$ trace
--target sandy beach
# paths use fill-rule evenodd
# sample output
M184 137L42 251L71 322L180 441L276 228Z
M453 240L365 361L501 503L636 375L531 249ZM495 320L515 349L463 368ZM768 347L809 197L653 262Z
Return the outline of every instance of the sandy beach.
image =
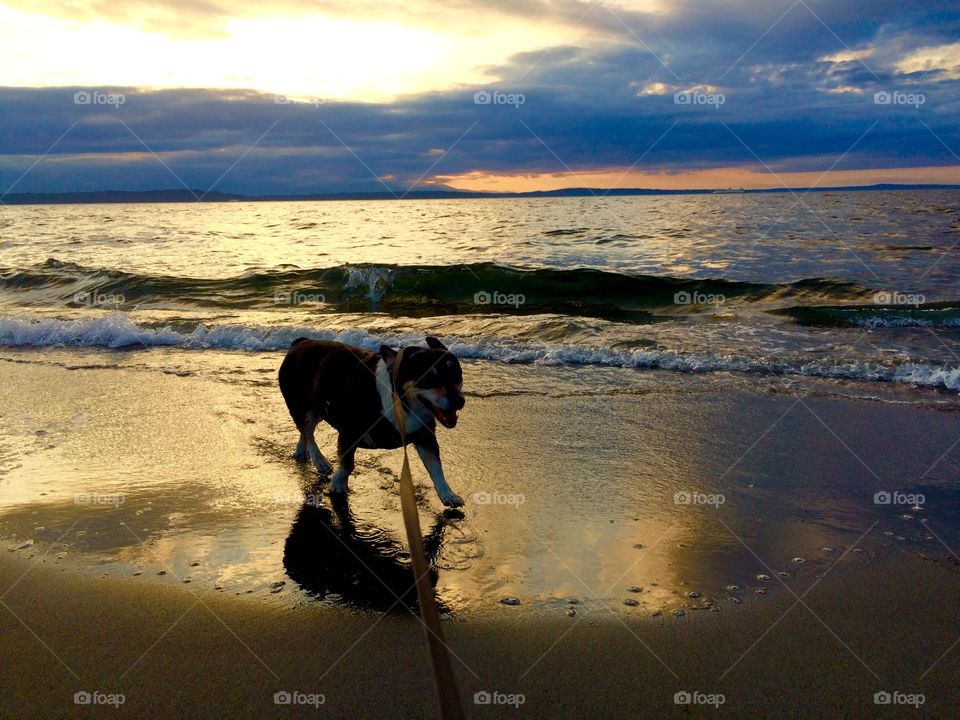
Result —
M956 639L957 569L905 553L878 561L844 562L822 579L792 586L802 602L785 591L761 605L682 617L617 619L609 613L519 620L507 607L499 619L457 619L444 623L469 717L827 717L948 716L959 699L955 680L960 656L948 652ZM2 557L0 579L7 589L1 614L4 717L89 717L90 708L74 705L75 692L123 693L123 706L98 708L98 713L130 717L296 717L313 708L276 706L273 693L285 691L324 696L319 713L326 717L434 717L436 712L421 627L414 617L332 613L316 606L289 610L196 588L189 589L144 578L99 577L54 565L49 558ZM921 707L877 707L872 696L882 690L924 694ZM484 691L524 695L522 707L474 705L474 693ZM722 706L676 706L674 694L682 691L725 695Z
M942 716L957 702L956 605L960 590L954 553L956 504L946 491L955 475L960 418L949 395L929 393L924 404L901 402L905 390L790 383L619 370L617 394L589 393L606 372L467 363L468 401L458 428L441 441L449 480L469 500L463 516L443 512L421 467L414 467L423 524L438 572L437 593L470 717L744 717L877 716L914 707L879 707L874 692L924 694L920 714ZM4 717L85 716L90 708L73 704L75 692L122 694L126 716L291 716L305 709L274 704L274 693L288 691L329 717L431 717L435 712L422 628L398 600L410 587L395 486L397 453L364 454L347 506L333 504L289 456L295 436L272 380L277 354L45 351L4 351L5 442L20 449L6 458L0 525L9 549L1 558ZM925 493L918 508L874 503L882 490ZM523 706L473 704L474 693L485 692L524 696ZM690 692L693 705L676 704L677 693ZM890 454L892 442L913 452Z

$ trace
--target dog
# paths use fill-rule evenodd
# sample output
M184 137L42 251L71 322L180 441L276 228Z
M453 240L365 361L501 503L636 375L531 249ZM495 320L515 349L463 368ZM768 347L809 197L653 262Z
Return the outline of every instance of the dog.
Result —
M393 406L393 376L398 352L383 344L378 354L342 343L298 338L291 345L279 369L279 386L291 416L300 433L294 456L300 462L311 460L321 477L332 475L330 490L334 495L346 493L357 449L393 449L401 447L402 441ZM465 402L462 387L462 370L456 357L435 337L426 337L427 347L409 347L404 349L397 377L397 392L403 405L406 441L414 445L433 483L440 501L447 507L461 507L464 501L447 484L442 467L436 433L437 420L446 428L454 428ZM325 421L338 431L338 467L335 473L313 439L317 425Z

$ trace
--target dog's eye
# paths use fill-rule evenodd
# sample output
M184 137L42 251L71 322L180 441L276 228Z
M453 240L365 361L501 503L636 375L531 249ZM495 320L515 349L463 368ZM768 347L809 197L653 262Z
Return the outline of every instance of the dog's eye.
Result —
M430 376L434 377L438 376L439 372L438 371L435 367L431 367L429 371Z

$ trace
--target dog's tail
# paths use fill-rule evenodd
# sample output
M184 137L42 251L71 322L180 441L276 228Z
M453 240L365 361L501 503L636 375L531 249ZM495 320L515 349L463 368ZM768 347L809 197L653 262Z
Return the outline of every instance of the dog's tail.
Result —
M300 337L293 340L290 345L291 348L300 343L304 341L306 341L310 338L304 337Z

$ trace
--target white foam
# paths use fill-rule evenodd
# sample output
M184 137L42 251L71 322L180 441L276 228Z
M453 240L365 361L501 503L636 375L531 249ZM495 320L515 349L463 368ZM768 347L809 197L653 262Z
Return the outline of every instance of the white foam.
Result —
M859 326L873 329L892 328L909 328L913 327L930 328L955 328L960 327L960 318L955 317L940 319L929 319L921 317L905 316L871 316L867 317L856 317L850 318L853 323Z
M375 266L369 267L355 267L351 266L347 268L348 277L344 289L353 289L358 288L365 289L367 297L371 302L376 303L380 301L388 288L392 279L392 273L390 269Z
M840 379L893 382L960 390L960 368L910 362L898 364L822 361L803 363L771 358L644 349L632 350L586 347L581 345L519 342L509 338L490 338L480 341L451 340L446 343L458 357L514 363L552 365L585 365L660 369L696 373L723 371L794 375ZM119 312L93 319L73 320L0 317L0 345L23 347L49 347L53 346L117 348L167 346L196 350L213 349L255 351L284 351L295 338L303 336L344 342L372 350L385 343L395 346L423 345L423 335L411 333L376 336L365 330L325 331L307 327L266 327L234 325L208 327L200 325L188 333L168 327L154 328L137 325L125 314Z

